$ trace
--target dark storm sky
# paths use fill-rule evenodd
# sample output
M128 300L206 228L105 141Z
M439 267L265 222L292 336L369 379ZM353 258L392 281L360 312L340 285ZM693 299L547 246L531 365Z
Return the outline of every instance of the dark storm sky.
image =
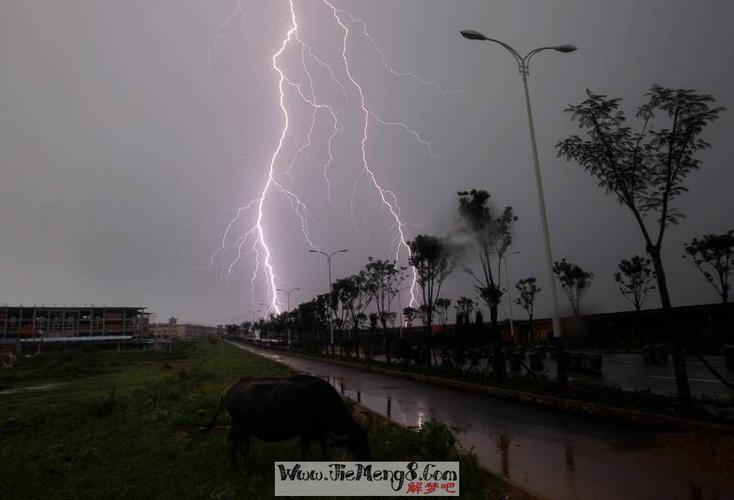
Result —
M228 281L221 276L221 254L211 270L204 271L235 209L259 194L283 124L272 60L289 27L288 1L241 0L245 15L220 31L238 2L147 2L17 1L0 2L0 303L145 305L162 318L172 315L191 322L222 323L267 301L266 283L258 277L254 300L249 291L254 254L246 252ZM535 274L545 289L536 199L521 86L513 60L499 46L462 40L458 30L471 27L508 42L523 52L540 45L574 43L580 50L572 54L543 53L534 60L530 81L555 259L565 257L596 273L596 281L583 305L587 313L627 308L612 279L618 260L644 250L630 213L601 191L581 167L556 158L553 145L575 129L561 110L582 99L586 88L624 98L630 115L653 83L714 94L719 104L732 108L734 77L731 67L733 4L727 1L426 1L333 1L363 20L395 70L414 73L459 93L444 94L411 78L391 75L356 23L347 49L354 76L362 85L369 105L383 120L404 122L434 144L435 158L401 128L373 125L367 145L368 160L381 184L397 195L409 239L419 233L446 234L456 229L456 191L475 187L489 190L498 206L512 205L520 218L509 270L513 280ZM322 249L350 248L334 260L335 278L358 271L369 255L386 259L394 254L394 227L375 191L360 173L359 142L362 125L357 91L348 83L341 58L341 32L327 6L315 0L296 0L299 34L345 86L347 98L323 70L313 76L319 97L339 111L341 132L334 141L330 204L322 174L331 123L325 114L319 115L311 147L294 166L292 182L283 173L308 131L311 112L291 90L286 98L291 126L276 170L308 207L312 241ZM679 205L689 217L667 234L665 257L674 304L713 302L716 294L681 256L683 243L702 233L728 231L733 225L731 111L704 133L712 148L702 154L703 169L692 176ZM307 299L327 288L325 262L310 253L287 201L276 193L266 200L264 223L279 286L301 286L293 302ZM305 82L295 44L284 52L280 64L294 81ZM446 296L474 295L470 279L458 269L447 283ZM229 243L249 228L247 223L236 228ZM545 314L547 296L541 295L538 313Z

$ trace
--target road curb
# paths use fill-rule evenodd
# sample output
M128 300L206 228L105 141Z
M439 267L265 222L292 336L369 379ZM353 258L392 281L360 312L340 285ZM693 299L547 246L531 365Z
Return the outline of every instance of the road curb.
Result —
M310 360L327 362L375 373L430 383L441 386L460 389L470 392L486 394L491 396L564 411L599 417L620 422L646 426L659 427L681 431L708 431L734 434L734 426L703 421L686 419L672 416L579 401L491 386L469 383L432 375L427 375L373 366L368 366L344 360L315 356L289 351L266 349L272 352L280 352Z

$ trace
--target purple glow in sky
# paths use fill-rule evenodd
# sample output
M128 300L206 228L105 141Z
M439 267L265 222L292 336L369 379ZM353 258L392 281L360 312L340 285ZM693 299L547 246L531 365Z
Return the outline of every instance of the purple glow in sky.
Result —
M308 208L290 186L284 186L283 176L293 181L293 170L301 156L307 153L312 144L312 137L319 111L324 111L332 121L332 129L327 140L328 157L322 167L329 203L333 202L328 169L334 161L333 142L340 131L338 112L332 105L318 101L313 75L309 67L315 65L322 67L343 92L345 99L349 99L344 83L337 78L334 69L316 54L311 46L299 36L299 27L293 0L288 0L290 22L281 45L272 57L272 65L278 76L279 106L283 115L283 126L274 153L270 159L263 191L258 197L236 211L235 216L226 227L221 244L212 254L207 269L212 269L219 256L229 278L241 260L245 246L249 243L255 260L251 276L251 302L254 308L257 294L256 285L259 271L264 273L271 310L277 312L281 310L277 297L278 277L271 260L272 251L267 242L265 219L265 205L270 195L278 193L287 199L295 216L299 219L303 236L310 249L322 250L310 237ZM368 146L370 122L387 127L397 127L410 134L434 156L438 157L430 145L418 132L403 122L382 120L367 104L364 91L351 72L348 43L353 35L347 23L360 26L362 35L368 39L380 56L386 70L396 77L411 77L421 85L432 86L442 93L447 94L437 83L425 80L418 75L394 70L383 52L369 33L366 23L326 0L310 6L326 8L332 13L334 22L344 31L341 49L342 69L349 84L358 92L360 109L365 119L360 144L362 170L358 176L367 175L392 219L395 235L395 261L407 265L410 254L397 197L392 191L380 185L374 171L370 169L368 158ZM276 165L285 164L282 160L290 123L286 95L289 90L312 108L311 119L305 141L295 151L284 172L276 172ZM306 83L295 82L287 75L288 71L278 65L281 57L291 44L300 52L299 69ZM232 229L248 211L254 212L255 223L235 238L236 256L227 266L226 253ZM246 12L241 0L236 3L236 9L227 19L218 37L224 32L234 19L244 19ZM415 295L416 277L413 271L409 305L416 305ZM350 215L353 220L355 207L350 198ZM210 48L210 54L216 47L216 37ZM405 262L401 262L401 252L405 257Z
M185 321L222 323L267 304L280 307L274 289L300 287L291 299L293 306L327 290L326 263L308 249L350 250L333 258L334 280L360 271L369 256L408 263L405 242L422 233L445 235L457 230L457 190L488 189L497 206L512 205L519 220L508 268L512 282L533 275L546 290L537 208L522 91L514 62L500 47L463 40L458 30L472 28L506 41L522 51L549 44L574 43L580 50L571 54L542 53L534 60L530 83L554 258L567 257L597 276L582 306L588 313L628 308L612 278L620 259L645 252L630 214L578 166L556 157L554 144L576 130L562 109L583 99L585 89L623 98L629 116L653 83L713 94L719 104L732 109L734 72L726 63L734 46L729 33L734 4L718 1L651 0L647 2L432 0L270 0L66 2L12 0L0 4L0 303L145 305L164 319L172 314ZM668 232L664 257L674 305L716 301L715 292L680 255L691 237L731 229L734 142L727 139L734 115L728 110L704 134L710 144L678 205L688 218ZM443 288L447 297L476 296L471 279L458 267ZM539 298L537 316L547 314L545 297Z

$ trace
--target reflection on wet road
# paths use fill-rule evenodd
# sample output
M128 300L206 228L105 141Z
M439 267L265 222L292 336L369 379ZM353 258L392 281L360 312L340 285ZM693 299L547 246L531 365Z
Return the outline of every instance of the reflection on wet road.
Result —
M298 370L325 378L341 393L405 426L418 426L433 418L459 430L458 438L466 448L474 448L484 466L551 498L638 499L663 498L689 499L700 498L721 500L734 497L734 478L730 461L721 466L715 449L701 451L700 438L687 434L656 434L609 423L429 384L371 373L356 369L262 350L253 350L267 357L286 364Z

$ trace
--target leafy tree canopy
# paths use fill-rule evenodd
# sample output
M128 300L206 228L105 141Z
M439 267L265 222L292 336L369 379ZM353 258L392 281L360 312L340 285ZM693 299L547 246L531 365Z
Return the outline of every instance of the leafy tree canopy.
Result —
M710 284L714 287L724 303L728 302L729 282L731 273L734 268L734 230L725 233L704 235L700 238L694 238L686 244L684 258L696 266Z

